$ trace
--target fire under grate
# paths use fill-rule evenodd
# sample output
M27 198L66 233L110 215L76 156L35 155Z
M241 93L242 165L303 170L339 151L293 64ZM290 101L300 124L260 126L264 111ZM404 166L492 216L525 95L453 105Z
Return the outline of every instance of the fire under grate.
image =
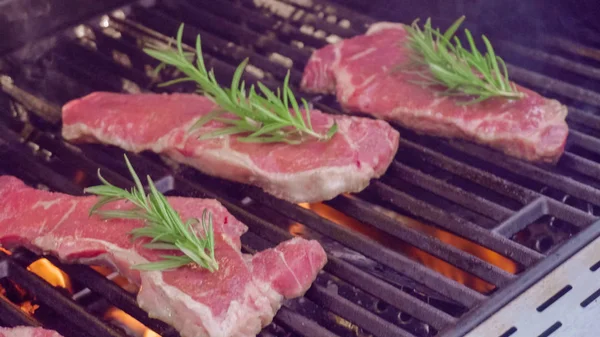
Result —
M569 103L571 133L565 154L556 168L535 165L508 158L473 144L421 136L398 126L402 135L401 148L387 174L357 196L342 196L321 204L294 205L262 193L259 189L209 177L189 168L165 164L158 156L150 154L130 156L136 169L155 178L167 194L218 198L232 214L251 228L242 239L246 252L261 250L296 235L318 239L328 251L328 265L304 298L287 302L271 326L262 333L266 336L435 336L478 315L490 304L489 297L509 297L535 266L543 264L546 273L555 266L562 251L582 248L582 243L572 238L595 221L600 203L600 117L589 110L600 105L600 94L572 84L573 79L552 78L527 69L531 59L550 63L569 74L579 71L579 76L593 76L594 72L581 72L581 67L595 68L584 63L565 62L564 44L552 47L553 59L546 51L521 50L519 46L500 44L524 54L523 62L509 67L514 80ZM237 64L249 56L252 67L245 78L248 83L259 79L270 87L279 85L289 67L295 85L313 48L364 32L373 19L342 6L313 1L199 1L139 2L37 42L35 53L14 52L0 63L0 82L5 95L0 95L0 173L15 175L31 185L76 195L86 186L98 183L94 173L101 168L105 177L123 187L132 185L121 160L123 151L110 147L94 145L73 146L60 139L59 106L68 100L99 90L137 92L157 89L155 84L173 74L152 77L150 69L157 64L141 52L139 47L152 42L167 43L181 21L186 23L185 41L189 44L198 32L202 35L207 66L214 67L218 79L227 84ZM97 318L105 313L79 305L25 269L37 256L18 248L12 255L0 254L0 278L15 282L42 303L51 303L63 317L83 317L57 329L68 337L84 335L76 328L93 326L92 336L123 336L123 331ZM104 299L97 300L118 307L163 336L174 336L172 329L148 318L135 304L134 297L87 266L60 266L70 277ZM43 311L41 319L28 316L0 296L1 325L46 324ZM323 111L340 113L332 97L312 97L313 104ZM191 91L183 85L170 90Z

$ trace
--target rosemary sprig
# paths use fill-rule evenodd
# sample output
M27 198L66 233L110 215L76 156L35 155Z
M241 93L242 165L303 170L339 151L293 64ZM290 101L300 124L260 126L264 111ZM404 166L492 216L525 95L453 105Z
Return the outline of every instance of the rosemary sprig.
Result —
M496 55L490 42L485 35L482 38L487 50L487 54L482 54L477 48L470 30L464 29L470 50L464 48L455 34L466 17L463 16L456 21L442 34L438 28L433 29L428 18L422 30L418 25L418 19L413 22L411 26L406 27L408 34L408 47L412 50L411 59L418 69L415 73L419 75L422 80L417 82L429 86L441 86L447 89L441 93L451 96L462 96L467 98L467 104L480 102L493 97L503 97L509 99L518 99L525 96L509 80L505 63L500 57Z
M90 216L96 214L106 219L136 219L144 221L146 226L134 229L131 233L133 240L140 238L151 238L150 243L145 244L145 247L153 250L180 251L184 255L161 255L162 260L134 266L134 268L142 270L158 270L173 269L189 264L195 264L212 272L219 269L214 254L215 247L212 216L205 208L203 212L201 222L197 219L189 219L184 223L177 212L170 206L165 196L157 190L151 178L147 176L150 193L146 194L140 180L126 156L125 157L126 163L135 184L131 191L114 186L104 179L98 171L98 176L103 184L85 189L86 192L100 196L99 200L90 210ZM121 200L126 200L133 204L133 208L128 210L100 210L104 205ZM204 237L199 236L193 226L200 222L204 232Z
M241 78L249 59L244 60L236 69L230 88L222 88L217 82L213 70L207 71L202 54L200 34L196 39L196 65L192 61L195 55L183 51L182 40L184 26L182 23L177 33L176 44L176 50L170 49L149 48L143 49L147 54L163 63L158 67L173 66L186 75L185 77L162 83L161 87L183 82L196 82L198 90L217 104L219 108L198 120L193 126L192 130L200 128L211 120L215 120L224 124L223 128L201 135L198 139L207 139L227 135L243 135L236 140L247 142L257 142L264 143L283 142L291 144L298 144L310 138L326 141L332 138L338 128L335 122L325 134L320 134L313 129L311 122L309 104L305 99L301 99L304 115L289 85L290 71L286 75L283 86L276 94L261 83L257 83L258 89L265 97L258 95L254 84L247 90L244 82Z

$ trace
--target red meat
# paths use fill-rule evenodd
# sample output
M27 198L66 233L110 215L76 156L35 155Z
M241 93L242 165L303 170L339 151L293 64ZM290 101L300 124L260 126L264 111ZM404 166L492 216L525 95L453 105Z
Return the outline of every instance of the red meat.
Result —
M385 122L345 116L331 116L315 110L311 112L313 127L320 132L325 132L335 120L339 126L339 132L329 142L309 141L299 145L250 143L238 142L236 135L201 141L197 139L198 133L191 134L187 131L195 121L216 107L207 97L190 94L176 94L170 95L148 94L129 95L109 93L94 93L83 98L70 102L63 107L63 136L68 140L84 142L96 142L118 146L128 151L139 152L147 150L165 155L177 161L194 167L210 175L259 186L269 193L292 202L315 202L330 199L344 192L359 192L369 184L370 179L379 177L386 171L398 148L399 134ZM199 132L207 132L221 125L217 122L210 122Z
M39 251L55 254L65 261L110 266L139 286L138 304L151 315L175 327L183 337L202 337L254 336L271 321L284 299L301 296L308 289L327 260L324 250L317 242L296 238L252 256L241 254L240 236L247 230L246 226L237 220L216 200L170 197L169 202L184 219L201 217L204 208L208 209L213 215L215 238L215 253L220 269L213 273L196 267L184 267L173 270L142 272L132 269L132 265L158 260L162 252L145 249L140 241L132 242L128 235L131 230L144 225L138 220L102 220L95 216L88 217L89 208L97 201L97 197L79 197L37 190L26 186L18 179L0 175L0 245L7 247L23 245ZM114 208L131 207L124 203L115 203ZM202 228L199 224L196 230L202 234Z
M395 121L418 132L447 138L462 138L490 146L510 155L527 160L554 163L559 159L564 150L568 129L566 122L567 108L555 100L547 99L532 91L518 86L518 90L526 94L525 98L518 100L496 98L468 106L457 104L457 98L439 95L439 90L413 83L421 79L417 75L397 70L398 66L408 63L409 52L405 45L407 34L402 24L379 23L372 26L366 34L345 40L325 47L314 52L305 69L301 85L303 89L310 92L335 94L345 110L367 113L379 118Z

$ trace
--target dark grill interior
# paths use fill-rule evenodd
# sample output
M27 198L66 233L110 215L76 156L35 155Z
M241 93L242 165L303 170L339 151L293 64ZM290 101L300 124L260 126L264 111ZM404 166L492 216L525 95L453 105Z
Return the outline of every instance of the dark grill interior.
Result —
M128 155L139 174L150 174L169 195L218 198L232 214L251 228L242 240L247 253L263 249L298 234L319 240L329 253L329 263L304 298L286 302L263 336L435 336L457 324L466 315L475 315L491 295L508 294L507 285L516 282L538 262L562 247L597 218L600 201L600 115L600 94L593 90L600 78L597 46L554 35L536 41L535 46L497 39L497 50L508 62L513 80L569 105L570 135L566 152L556 167L539 166L509 158L488 149L462 141L448 141L420 135L400 127L402 145L388 173L357 196L341 196L322 205L295 205L273 198L256 188L209 177L187 167L167 165L156 154ZM218 79L228 84L237 64L249 56L252 67L246 74L246 82L259 80L271 87L278 87L290 66L293 83L297 85L311 51L335 40L363 33L374 19L349 8L360 0L331 5L320 1L201 0L140 2L40 39L0 59L1 84L4 94L0 93L0 174L13 174L33 186L79 195L83 187L98 184L95 171L101 167L104 177L122 187L131 186L122 158L123 150L100 145L70 145L60 138L60 105L97 90L132 92L147 91L193 91L193 85L157 89L156 84L177 74L163 72L158 79L150 71L158 64L139 49L148 43L167 42L182 21L186 23L185 42L189 44L201 33L207 67L214 67ZM124 336L124 331L98 318L111 304L120 308L163 336L177 336L171 327L150 319L137 307L133 296L87 266L56 264L69 275L79 289L90 288L91 294L75 301L24 269L40 256L20 248L10 255L0 252L0 284L7 292L0 300L0 325L43 324L69 336ZM40 306L32 319L7 301L22 300L14 284L28 292ZM426 262L442 260L467 274L461 283ZM333 97L310 97L315 107L334 114L340 111ZM337 224L330 217L316 211L330 208L353 219L354 226ZM480 254L488 248L513 261L504 264ZM444 239L450 232L471 243L463 245ZM57 317L66 318L68 323L58 324Z

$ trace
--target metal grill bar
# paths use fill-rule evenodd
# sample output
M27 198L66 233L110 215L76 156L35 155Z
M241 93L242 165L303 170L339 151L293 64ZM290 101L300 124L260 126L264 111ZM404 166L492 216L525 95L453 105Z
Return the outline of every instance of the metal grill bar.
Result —
M402 337L414 337L414 335L406 331L378 316L359 306L357 306L352 302L329 292L322 287L314 284L309 290L306 295L316 303L328 309L342 317L360 326L378 336L387 337L397 336Z
M589 77L600 80L600 69L570 60L564 57L550 54L543 51L537 50L508 41L497 41L496 44L502 49L506 51L506 55L516 54L520 56L524 56L528 59L530 59L545 65L548 64L571 72L585 77Z
M119 333L109 328L97 318L84 311L78 304L56 292L54 288L36 275L27 271L8 258L7 254L0 252L0 256L5 262L7 266L9 277L18 280L18 284L34 295L40 302L49 307L60 306L65 315L64 317L71 324L77 327L82 331L87 331L86 335L102 337L122 337Z
M533 191L501 178L493 174L471 166L450 157L408 140L403 139L403 148L409 150L407 157L413 156L427 163L438 167L469 180L512 199L519 201L520 204L524 205L534 200L539 194Z
M566 121L571 121L585 126L593 129L600 130L600 117L593 114L574 107L569 106L569 114Z
M504 220L514 213L509 209L501 205L492 202L479 196L472 194L458 187L423 173L400 162L394 161L390 167L394 176L399 177L403 180L411 182L447 199L457 203L472 210L485 215L497 221Z
M373 295L399 308L405 308L411 306L410 310L403 309L408 313L417 317L422 317L425 322L437 329L441 329L444 326L452 324L457 321L457 319L418 300L413 297L406 294L407 293L397 291L397 288L367 273L365 273L349 264L344 262L336 257L330 257L326 269L329 272L353 284L354 286L359 287ZM365 287L366 284L373 286Z
M493 229L494 232L505 237L509 237L521 230L540 217L538 216L547 212L547 199L544 197L540 197L524 207L510 218L503 222Z
M530 265L543 257L543 255L531 250L501 236L497 236L485 230L478 226L452 214L447 214L442 210L434 207L414 198L403 192L398 191L379 182L374 182L367 188L380 198L423 218L433 222L442 227L489 248L502 254L507 254L511 258L520 263L526 266Z
M507 158L487 149L462 142L455 141L448 145L450 148L458 150L470 155L474 156L479 159L485 160L510 171L538 182L542 184L546 184L550 186L574 196L587 200L595 204L600 204L600 190L588 185L579 182L572 178L547 170L541 168L532 164L512 159L513 158Z
M427 252L479 277L484 280L499 286L503 286L513 279L514 275L510 274L495 266L491 266L486 262L465 252L450 246L444 245L440 245L438 239L427 235L412 229L405 224L399 226L402 222L382 214L373 209L373 205L359 199L352 199L344 197L339 197L335 199L325 203L337 209L342 209L349 215L361 221L372 225L390 234Z

